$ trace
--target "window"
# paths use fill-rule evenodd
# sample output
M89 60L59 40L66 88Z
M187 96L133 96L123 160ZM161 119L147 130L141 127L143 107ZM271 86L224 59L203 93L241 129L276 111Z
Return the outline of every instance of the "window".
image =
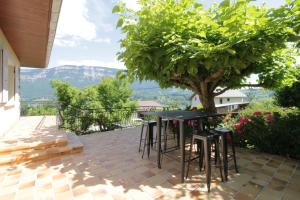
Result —
M9 66L8 73L8 78L9 82L8 83L8 99L9 101L13 101L15 96L15 67L11 66Z
M227 98L227 102L231 101L230 100L230 98Z
M220 98L219 101L220 104L224 103L223 102L222 98Z

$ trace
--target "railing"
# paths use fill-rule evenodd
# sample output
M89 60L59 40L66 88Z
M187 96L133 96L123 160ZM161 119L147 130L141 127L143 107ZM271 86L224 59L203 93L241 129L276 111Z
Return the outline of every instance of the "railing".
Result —
M79 134L87 134L93 132L101 132L132 127L136 127L140 125L142 121L141 117L141 112L150 111L161 110L165 110L168 108L159 107L155 107L151 106L134 108L128 107L108 109L83 109L69 106L64 109L59 109L59 116L61 124L61 127L71 130Z
M47 115L56 115L58 112L57 105L56 101L21 101L21 107L20 111L21 116L30 116Z

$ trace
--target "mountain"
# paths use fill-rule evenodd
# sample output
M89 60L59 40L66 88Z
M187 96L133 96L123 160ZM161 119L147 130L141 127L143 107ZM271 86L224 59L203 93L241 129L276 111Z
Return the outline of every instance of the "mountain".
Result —
M89 85L94 85L98 83L101 78L109 76L114 76L119 69L101 67L93 66L81 66L65 65L52 68L40 69L31 69L21 68L21 100L28 101L40 99L54 99L54 90L52 89L50 84L52 80L61 80L66 81L75 86L82 88ZM160 102L165 104L175 102L177 102L182 105L186 105L190 103L189 97L191 96L191 92L187 90L177 89L178 88L161 89L157 83L153 81L143 81L141 82L135 82L131 84L133 91L132 98L138 100L156 100Z

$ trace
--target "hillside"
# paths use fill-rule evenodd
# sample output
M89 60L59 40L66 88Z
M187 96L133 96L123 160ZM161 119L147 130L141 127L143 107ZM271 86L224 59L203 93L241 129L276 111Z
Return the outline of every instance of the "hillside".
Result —
M109 76L113 76L118 71L117 69L101 67L91 66L78 66L66 65L53 68L39 69L30 69L22 68L21 73L21 99L27 101L31 100L35 100L44 98L49 99L54 99L53 90L50 84L51 80L61 80L66 81L77 87L83 88L85 86L97 84L101 78ZM190 91L175 88L165 89L160 89L158 84L153 81L145 81L141 82L135 82L130 85L133 89L133 93L132 98L138 100L156 100L164 104L171 103L175 101L183 105L189 104L189 98L191 95Z

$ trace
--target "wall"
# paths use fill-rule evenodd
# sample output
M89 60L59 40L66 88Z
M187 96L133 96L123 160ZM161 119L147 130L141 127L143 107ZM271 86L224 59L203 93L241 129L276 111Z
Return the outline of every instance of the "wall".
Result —
M0 27L0 136L4 134L9 129L17 122L20 116L20 106L19 87L20 81L19 83L20 64L18 59L8 42Z
M215 97L215 98L214 100L216 105L220 104L220 99L222 99L222 104L233 103L237 103L244 102L244 101L243 97ZM228 100L229 98L229 102Z
M245 102L245 99L242 97L228 97L229 99L229 101L227 101L227 97L222 97L222 104L231 103L236 103ZM200 103L199 97L196 94L196 96L192 98L192 107L197 107ZM220 103L220 97L216 97L214 98L215 104L215 105L219 105Z

